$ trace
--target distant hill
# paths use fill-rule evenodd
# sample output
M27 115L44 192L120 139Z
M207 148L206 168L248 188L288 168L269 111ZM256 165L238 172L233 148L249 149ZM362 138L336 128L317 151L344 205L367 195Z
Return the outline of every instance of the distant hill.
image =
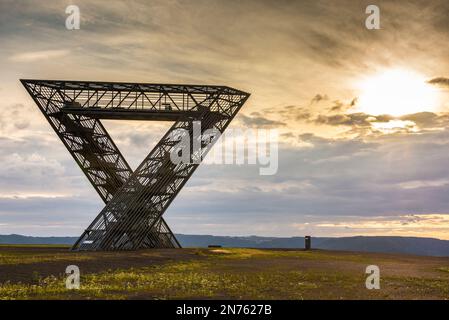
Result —
M411 254L429 256L449 256L449 241L430 238L408 237L372 237L356 236L354 237L343 237L339 238L321 237L312 237L312 247L319 249L370 252ZM177 234L176 236L183 247L206 247L209 245L220 245L224 247L241 247L264 248L304 248L304 237L298 237L281 238L277 237L262 237L256 236L240 237L201 235L191 235ZM9 235L0 235L0 244L65 244L70 245L74 243L78 237L35 237L13 234Z
M412 254L430 256L449 256L449 241L431 238L409 237L394 237L386 236L372 237L357 236L353 237L330 238L326 237L312 237L312 247L319 249L369 252L390 253L397 253ZM178 234L177 237L181 244L186 247L204 247L208 245L221 245L224 247L243 247L266 248L304 248L304 237L291 237L287 238L251 236L247 237L232 237L201 235L186 235Z
M26 236L14 234L8 235L0 235L0 244L61 244L72 245L79 237L38 237Z

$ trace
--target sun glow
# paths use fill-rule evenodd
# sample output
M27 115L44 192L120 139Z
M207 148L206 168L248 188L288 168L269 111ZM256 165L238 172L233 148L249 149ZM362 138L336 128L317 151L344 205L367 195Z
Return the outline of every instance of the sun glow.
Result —
M417 128L415 123L411 121L407 120L406 121L400 120L391 120L387 122L373 122L372 125L373 128L384 133L394 133L400 131L417 132Z
M358 86L360 91L358 102L358 111L373 115L388 114L394 116L409 114L426 111L436 112L438 108L438 90L426 82L426 78L419 74L408 70L394 69L363 79Z

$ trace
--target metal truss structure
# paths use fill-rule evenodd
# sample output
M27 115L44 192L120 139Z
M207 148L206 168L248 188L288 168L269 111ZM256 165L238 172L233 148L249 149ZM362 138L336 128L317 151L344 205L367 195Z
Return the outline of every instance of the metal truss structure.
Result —
M225 86L183 85L40 80L20 80L59 137L105 203L105 206L72 247L72 250L132 250L142 248L177 248L181 246L162 217L165 211L198 166L219 136L226 128L248 98L250 94ZM101 119L175 121L172 126L133 173L132 170L101 122ZM189 161L172 162L171 154L186 152L181 141L189 141ZM197 120L201 125L199 137L194 135L194 124Z

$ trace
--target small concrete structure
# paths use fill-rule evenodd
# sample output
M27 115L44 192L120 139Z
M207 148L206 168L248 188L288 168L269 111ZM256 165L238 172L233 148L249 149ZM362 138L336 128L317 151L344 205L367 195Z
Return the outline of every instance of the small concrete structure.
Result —
M311 250L311 236L305 236L305 250Z

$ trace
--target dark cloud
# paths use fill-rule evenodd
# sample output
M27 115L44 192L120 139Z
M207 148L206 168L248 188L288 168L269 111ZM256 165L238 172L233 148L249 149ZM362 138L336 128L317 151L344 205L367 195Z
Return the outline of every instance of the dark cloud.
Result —
M338 112L342 111L343 106L344 106L342 102L338 101L335 101L334 107L333 105L330 109L331 112Z
M311 119L309 118L313 115L309 112L306 112L301 111L297 112L294 116L294 119L299 120L306 120Z
M433 128L436 126L441 126L442 123L441 123L443 119L447 118L447 115L438 115L434 113L430 112L419 112L421 113L410 114L402 116L398 119L403 120L408 120L412 121L422 128Z
M353 128L352 134L357 132L357 127L362 132L372 132L373 123L386 123L393 120L412 121L420 130L443 129L449 126L449 113L445 113L419 112L421 113L409 114L397 117L389 115L371 115L364 113L348 113L350 114L343 113L332 115L318 114L312 121L319 125L342 126L348 126ZM408 132L408 128L404 128L406 133Z
M346 112L355 106L357 102L357 97L348 102L337 100L332 101L332 106L325 108L334 115L330 116L321 114L319 109L313 108L313 105L323 101L328 101L329 97L325 94L316 94L311 100L309 107L301 107L293 105L286 106L282 108L276 108L275 111L268 109L263 110L267 113L280 116L287 122L292 120L297 121L315 122L317 124L342 125L361 125L368 126L369 124L366 119L370 117L369 115L359 114L356 113L352 114L346 114Z
M317 94L316 94L311 101L311 104L318 103L323 100L327 100L328 98L328 96L327 95Z
M353 113L351 114L341 114L326 116L328 115L319 115L313 120L317 124L324 124L334 126L344 125L345 126L350 126L367 127L371 126L371 122L375 121L379 121L377 117L374 117L368 114L362 113ZM387 116L380 116L385 119L390 117Z
M428 11L434 13L430 16L433 25L436 31L440 32L446 36L449 34L449 3L446 1L433 1L426 4L431 10Z
M344 102L339 100L335 100L333 106L332 106L329 108L330 112L345 112L349 110L354 107L357 104L358 98L356 97L351 100L352 101L346 102Z
M449 78L443 77L437 77L428 81L428 83L445 87L449 87Z
M294 138L295 136L296 135L291 132L286 132L288 133L283 133L282 132L281 137L288 138Z
M271 109L265 109L264 112L271 115L275 115L280 116L285 122L293 120L300 121L309 120L313 115L311 108L299 107L300 106L290 105L280 108L276 108L275 110Z
M250 127L271 128L275 127L284 126L286 125L286 123L279 121L272 120L262 116L247 116L243 114L242 114L237 117L242 121L242 123L246 126Z

